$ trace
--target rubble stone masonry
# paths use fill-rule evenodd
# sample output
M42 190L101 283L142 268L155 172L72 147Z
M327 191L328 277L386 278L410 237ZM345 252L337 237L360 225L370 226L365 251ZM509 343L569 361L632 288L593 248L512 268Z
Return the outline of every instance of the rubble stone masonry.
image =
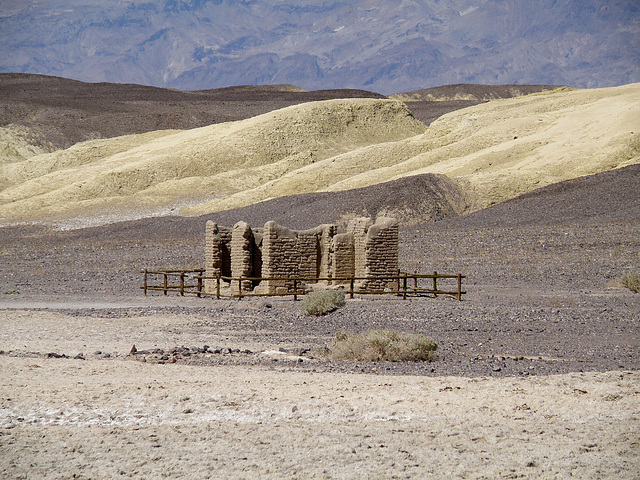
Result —
M260 281L243 281L241 288L244 293L256 289L256 293L285 293L292 290L294 285L293 278L306 278L305 282L298 282L298 290L315 283L320 279L363 277L387 277L397 275L399 230L397 220L380 216L374 224L369 218L356 218L348 225L346 233L338 233L336 225L321 225L313 229L302 231L291 230L272 221L267 222L262 229L253 230L246 222L239 222L231 229L219 226L213 222L206 222L206 277L226 276L231 277L259 277L268 279ZM388 286L390 279L371 279L357 281L360 289L381 290ZM211 293L215 292L217 280L206 280L205 290ZM322 280L322 284L348 283L349 281ZM230 286L233 293L237 293L239 286L235 280Z

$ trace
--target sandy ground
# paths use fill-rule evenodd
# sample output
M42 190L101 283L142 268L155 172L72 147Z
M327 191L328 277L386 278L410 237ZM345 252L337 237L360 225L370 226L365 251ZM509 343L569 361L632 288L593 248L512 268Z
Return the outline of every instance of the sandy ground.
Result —
M214 339L210 331L189 329L190 316L156 314L125 318L100 318L40 310L1 310L0 338L6 351L0 357L0 478L543 478L637 478L640 455L640 373L625 371L505 378L428 377L325 373L308 368L315 360L305 358L302 362L282 353L269 353L267 345L252 343L239 345L271 359L258 365L197 365L143 362L141 355L128 355L132 338L140 349L161 345L199 345L224 341L224 332ZM47 352L65 353L69 358L48 358ZM303 363L308 369L300 372L296 366Z

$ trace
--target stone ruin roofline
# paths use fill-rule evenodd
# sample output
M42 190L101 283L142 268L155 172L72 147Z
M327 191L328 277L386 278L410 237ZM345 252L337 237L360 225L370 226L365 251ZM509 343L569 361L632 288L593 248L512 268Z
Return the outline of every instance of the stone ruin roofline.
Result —
M209 220L206 225L205 262L206 274L205 291L214 293L217 283L212 277L234 277L275 278L279 280L243 280L241 286L236 279L229 286L236 291L270 294L285 293L293 290L293 278L317 278L378 277L398 275L398 261L399 227L396 218L378 217L374 223L370 218L360 217L352 220L344 233L339 233L336 224L324 224L308 230L291 230L272 221L266 222L263 228L254 229L246 222L238 222L232 227L220 226ZM370 278L356 282L360 289L384 289L391 283L386 280ZM340 285L339 281L307 281L307 289Z

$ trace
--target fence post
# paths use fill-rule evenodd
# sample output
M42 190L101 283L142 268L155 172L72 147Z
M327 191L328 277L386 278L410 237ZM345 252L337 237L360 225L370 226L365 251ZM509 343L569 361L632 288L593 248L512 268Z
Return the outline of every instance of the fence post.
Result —
M143 271L144 275L143 280L143 287L144 295L147 296L147 277L148 275L146 267Z
M437 298L437 279L438 275L437 271L434 271L433 274L433 288L434 298Z
M457 277L458 289L458 300L461 301L462 299L462 275L460 274L459 273Z
M163 288L164 296L167 296L168 288L168 277L166 271L164 274L163 272L164 279L163 284Z
M407 292L407 274L405 274L403 278L403 300L406 300Z
M181 272L180 275L180 295L183 296L184 296L184 279L185 275L184 272Z
M198 276L197 283L197 297L199 298L201 297L202 289L203 285L202 276L204 272L200 271Z
M297 301L297 280L295 277L293 280L293 285L294 293L293 297L294 301Z
M241 300L242 298L242 276L239 277L238 286L238 299Z
M221 278L219 273L216 277L216 299L220 300L220 282Z
M354 277L351 277L350 282L350 298L353 299L354 297Z
M418 289L417 285L418 281L417 274L417 270L414 270L414 289L415 291L414 293L415 295Z
M399 295L400 291L400 279L401 271L402 270L398 269L397 286L397 292Z

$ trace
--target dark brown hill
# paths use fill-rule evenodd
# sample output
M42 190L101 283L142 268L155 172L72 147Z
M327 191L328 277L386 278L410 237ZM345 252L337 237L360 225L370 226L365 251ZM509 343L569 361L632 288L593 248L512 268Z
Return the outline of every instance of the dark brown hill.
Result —
M385 98L380 94L365 90L345 89L306 91L291 85L237 86L207 90L185 91L132 84L88 83L52 76L12 73L0 73L0 126L12 124L29 128L34 136L33 143L39 145L51 144L49 148L66 148L81 141L166 129L189 129L217 123L240 120L299 103L341 98ZM486 101L481 92L500 88L480 85L465 85L455 87L456 92L473 99L438 101L411 101L408 105L415 117L427 125L445 113ZM506 96L510 86L502 86ZM449 87L437 87L444 92Z
M489 208L458 218L448 220L439 224L437 228L460 227L483 227L529 225L548 225L578 222L603 222L640 219L640 164L626 167L561 182L541 188Z
M341 98L385 98L381 94L362 90L344 89L307 92L291 85L245 86L196 91L183 91L132 84L88 83L58 77L24 74L0 74L0 126L13 124L27 127L37 135L41 143L49 142L56 148L66 148L78 142L98 138L105 138L165 129L188 129L218 123L245 119L274 110L305 102Z

